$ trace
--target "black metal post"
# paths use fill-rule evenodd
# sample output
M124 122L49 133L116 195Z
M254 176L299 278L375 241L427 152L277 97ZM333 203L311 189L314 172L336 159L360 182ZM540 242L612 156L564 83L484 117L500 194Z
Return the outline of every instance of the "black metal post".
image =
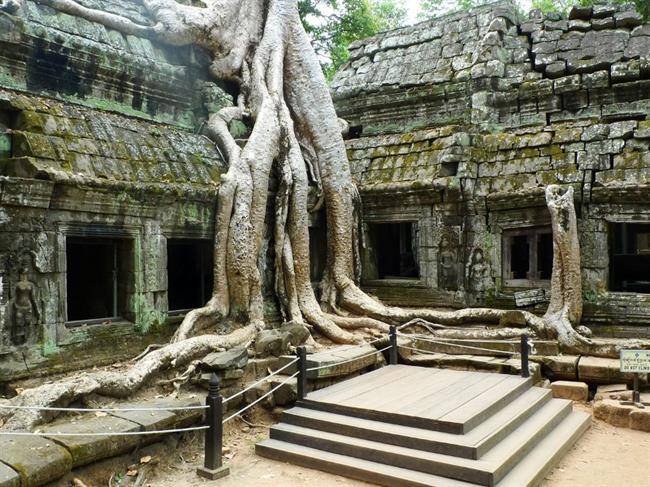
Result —
M639 375L638 373L634 373L633 378L633 391L632 402L636 404L640 404L641 402L640 394L639 381Z
M303 346L297 347L298 367L297 386L297 390L298 400L304 400L306 395L307 385L307 371L306 348Z
M528 336L524 334L521 337L520 351L521 355L521 376L525 378L529 377L529 351Z
M210 381L206 403L207 407L205 418L206 425L210 427L205 432L205 449L204 466L197 469L197 475L211 480L215 480L223 477L229 474L229 467L222 464L223 430L223 399L219 390L219 379L217 375L213 373Z
M389 365L397 365L398 363L397 333L395 325L391 325L389 329L389 340L390 344L389 353Z

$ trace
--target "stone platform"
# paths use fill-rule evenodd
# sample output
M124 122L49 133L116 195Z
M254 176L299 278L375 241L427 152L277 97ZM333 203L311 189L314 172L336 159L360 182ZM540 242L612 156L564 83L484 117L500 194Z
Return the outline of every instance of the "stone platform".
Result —
M140 447L163 439L164 435L90 436L82 436L83 433L93 433L104 432L117 433L171 429L187 427L201 420L203 416L203 409L172 411L133 411L113 412L98 416L89 414L80 418L62 420L41 428L42 436L22 436L4 435L0 430L0 487L35 487L47 484L61 478L73 469L101 460L126 453ZM183 407L201 405L200 399L158 399L139 403L121 404L115 407L128 408ZM56 436L57 432L77 433L81 436Z
M532 387L532 379L509 375L436 369L402 365L391 365L309 394L293 408L283 414L282 422L271 429L270 438L257 444L256 450L260 455L388 486L535 486L589 426L590 415L572 411L571 401L551 398L551 390Z

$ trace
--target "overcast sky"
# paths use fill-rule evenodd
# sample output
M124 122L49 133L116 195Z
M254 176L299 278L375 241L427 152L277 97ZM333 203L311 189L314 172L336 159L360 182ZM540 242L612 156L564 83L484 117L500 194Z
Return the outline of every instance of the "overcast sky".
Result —
M415 23L418 21L417 17L418 11L419 13L420 0L401 0L407 9L408 15L408 23ZM526 14L531 8L531 0L515 0L520 6ZM446 4L448 2L450 11L454 9L454 5L457 3L452 0L446 0Z

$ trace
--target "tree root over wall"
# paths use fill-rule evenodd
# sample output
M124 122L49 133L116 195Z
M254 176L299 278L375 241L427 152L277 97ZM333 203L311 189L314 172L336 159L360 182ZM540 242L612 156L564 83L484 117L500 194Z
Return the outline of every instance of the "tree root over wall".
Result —
M264 326L262 284L259 262L263 260L263 235L271 176L280 180L274 200L275 291L285 320L308 324L336 343L354 343L357 339L350 330L369 328L386 331L387 324L400 324L419 318L439 325L499 324L507 311L492 309L467 309L450 312L389 307L364 293L356 284L359 260L357 251L359 194L353 182L341 130L321 67L299 18L297 0L204 0L205 7L184 5L172 0L142 0L156 24L142 25L115 14L87 8L71 0L37 0L56 9L124 32L175 45L197 44L212 53L211 73L215 78L236 83L240 90L236 105L211 114L206 130L227 160L228 172L222 176L215 225L214 266L215 293L206 305L187 314L170 344L139 359L126 374L105 372L85 374L24 392L10 402L25 405L65 405L91 392L125 398L161 369L180 366L210 352L250 342ZM572 188L564 193L557 187L548 187L546 195L553 222L554 256L551 305L543 318L524 312L525 325L541 337L556 336L564 346L588 350L593 342L574 331L582 310L578 240ZM327 225L327 261L320 303L314 294L309 275L308 193L310 186L318 189L325 206ZM228 132L228 121L245 118L255 121L249 139L241 148ZM37 411L22 411L7 419L6 428L25 428L49 419L47 415ZM188 338L194 333L212 328L225 318L241 327L227 336L204 335ZM20 0L3 1L6 9L19 14ZM485 330L482 336L489 337L494 330ZM507 330L496 331L501 338Z

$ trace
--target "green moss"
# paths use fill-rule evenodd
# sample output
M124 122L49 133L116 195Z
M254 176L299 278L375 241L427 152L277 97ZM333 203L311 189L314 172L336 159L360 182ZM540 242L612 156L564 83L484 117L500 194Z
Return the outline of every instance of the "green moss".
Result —
M46 339L43 343L41 348L41 352L44 357L51 357L55 355L59 354L60 350L56 343L48 339Z

